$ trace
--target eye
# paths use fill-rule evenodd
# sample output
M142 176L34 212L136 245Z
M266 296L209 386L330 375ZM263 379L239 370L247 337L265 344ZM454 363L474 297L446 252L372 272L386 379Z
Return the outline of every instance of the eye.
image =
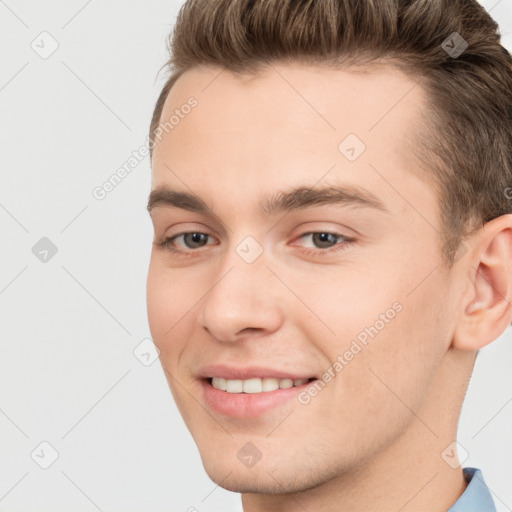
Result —
M190 252L207 245L208 238L212 238L208 234L200 232L184 232L165 239L162 243L158 244L170 252L186 255ZM182 238L186 248L192 251L184 251L176 248L175 240L181 239Z
M313 232L304 234L299 238L311 237L311 240L317 248L326 249L324 248L329 248L333 245L337 245L336 244L337 239L342 238L341 236L333 233L327 232Z
M337 233L329 232L308 232L299 236L297 240L301 240L309 238L313 244L313 247L306 247L292 243L292 246L298 246L299 252L309 255L327 255L347 248L347 246L356 240ZM178 256L191 256L195 253L200 253L199 249L208 245L208 239L212 238L209 234L201 232L183 232L166 239L157 245ZM176 241L182 239L182 244L177 244ZM177 248L177 245L181 245L185 250Z
M308 232L310 233L305 233L298 237L299 240L309 238L313 244L313 248L309 247L303 247L299 248L300 252L308 254L327 254L345 249L351 243L355 241L355 240L340 234L331 232Z

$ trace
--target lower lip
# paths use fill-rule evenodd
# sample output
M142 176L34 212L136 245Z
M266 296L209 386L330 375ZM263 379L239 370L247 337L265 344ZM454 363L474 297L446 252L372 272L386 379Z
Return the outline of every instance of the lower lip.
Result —
M303 385L286 389L278 389L273 391L257 393L230 393L213 387L207 379L201 379L205 399L209 406L217 412L226 416L238 418L249 418L258 416L294 398L309 385L313 383L314 381L304 383Z

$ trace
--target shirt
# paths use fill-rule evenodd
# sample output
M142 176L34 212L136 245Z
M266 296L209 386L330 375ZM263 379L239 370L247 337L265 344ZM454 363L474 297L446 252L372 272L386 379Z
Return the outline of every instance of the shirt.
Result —
M464 478L468 484L464 492L457 501L447 512L496 512L496 507L490 492L484 480L480 469L467 467L463 469Z

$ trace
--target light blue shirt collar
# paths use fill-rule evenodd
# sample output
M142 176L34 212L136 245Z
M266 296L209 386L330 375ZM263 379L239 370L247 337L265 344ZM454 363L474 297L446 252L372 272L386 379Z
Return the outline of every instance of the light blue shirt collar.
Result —
M468 484L464 492L453 506L446 512L496 512L496 508L490 492L484 480L480 469L474 468L463 468L464 477Z

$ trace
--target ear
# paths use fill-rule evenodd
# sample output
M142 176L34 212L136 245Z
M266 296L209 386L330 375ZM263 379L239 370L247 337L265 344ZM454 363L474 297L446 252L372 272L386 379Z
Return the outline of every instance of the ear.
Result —
M467 290L460 305L460 316L455 329L452 345L458 349L474 351L478 350L490 343L500 336L512 321L512 214L507 214L496 218L488 222L478 232L471 243L473 247L459 263L466 265L464 277L468 280Z

